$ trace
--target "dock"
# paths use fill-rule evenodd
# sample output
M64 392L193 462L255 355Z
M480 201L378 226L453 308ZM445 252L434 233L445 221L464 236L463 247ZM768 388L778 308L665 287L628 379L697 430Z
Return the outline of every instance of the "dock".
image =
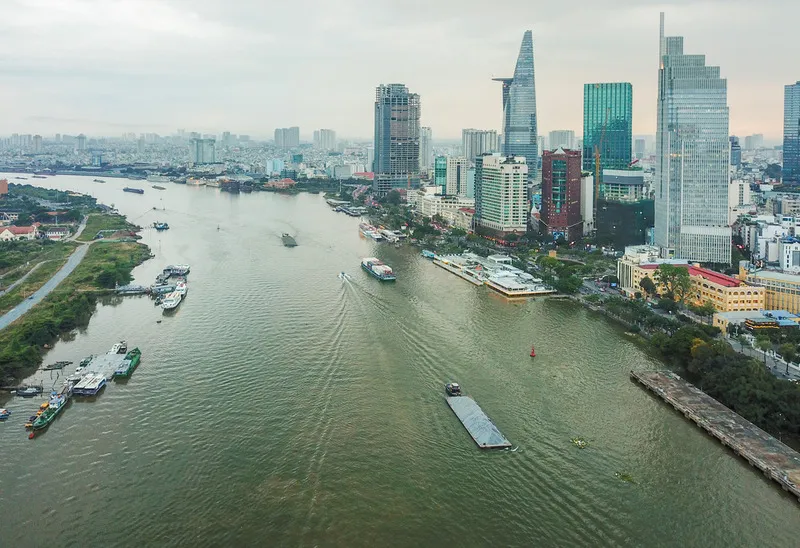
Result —
M126 356L125 354L101 354L97 356L94 356L84 370L84 374L90 374L101 375L108 380L110 380L116 370L122 366Z
M448 404L469 433L477 445L481 448L500 448L511 447L512 444L507 440L480 407L473 399L467 396L450 396L446 398Z
M465 273L462 269L454 267L447 263L443 262L436 257L432 262L436 265L448 271L473 284L473 285L480 286L484 285L483 281L475 277Z
M670 371L630 371L631 378L671 405L685 416L744 459L753 467L758 469L768 478L776 482L781 488L800 500L800 454L695 387Z

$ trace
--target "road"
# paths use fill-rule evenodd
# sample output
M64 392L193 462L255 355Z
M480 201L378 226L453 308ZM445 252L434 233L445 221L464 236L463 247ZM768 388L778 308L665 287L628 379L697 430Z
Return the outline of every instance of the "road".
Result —
M78 247L69 258L64 266L49 280L29 298L23 301L0 318L0 331L26 313L34 306L39 303L69 275L80 263L91 245L85 244Z
M38 263L32 267L29 271L16 281L3 290L0 290L0 297L11 291L22 282L40 266L47 261L43 261Z

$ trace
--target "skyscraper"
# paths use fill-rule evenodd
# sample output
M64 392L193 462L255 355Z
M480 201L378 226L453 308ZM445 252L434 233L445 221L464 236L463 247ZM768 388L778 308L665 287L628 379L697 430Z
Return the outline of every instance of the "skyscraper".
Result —
M478 228L501 234L518 233L526 233L528 217L527 192L528 168L525 157L506 157L496 154L485 154L476 158L475 175L475 195L476 211L474 219Z
M37 134L33 136L32 143L32 149L34 153L38 153L42 152L42 136Z
M624 169L630 166L632 155L632 87L630 83L592 83L584 85L583 170L595 172L595 147L599 147L601 174L603 169Z
M190 162L194 164L204 164L215 163L216 161L215 139L210 139L194 138L189 141ZM139 139L143 146L143 140Z
M542 232L550 234L555 238L562 237L569 241L581 238L583 231L581 209L581 152L577 150L566 150L559 148L553 151L544 151L542 158L542 199L541 216Z
M646 151L646 140L643 138L636 138L634 144L634 151L636 158L642 159L645 155Z
M315 130L313 134L313 143L315 148L326 150L336 150L336 132L331 129L321 129L319 130ZM299 145L299 138L298 143Z
M439 188L439 194L445 194L446 190L447 174L447 156L436 156L434 163L434 185Z
M86 136L83 134L79 134L77 137L77 150L80 151L85 151L86 149Z
M737 167L741 165L742 159L742 151L739 140L738 136L730 136L730 164Z
M462 130L462 149L465 157L470 165L474 165L476 157L486 153L499 152L498 136L496 130L482 130L470 128Z
M289 128L276 128L274 134L275 147L292 148L299 146L299 127L294 126Z
M537 173L538 155L537 122L533 44L532 33L529 29L524 34L513 78L495 78L502 83L503 113L503 141L502 152L507 156L521 156L527 158L528 174L528 179L534 179Z
M727 104L727 81L720 77L720 67L706 65L705 56L683 54L683 37L664 37L664 16L662 12L660 24L660 59L658 101L657 105L656 168L654 183L655 201L655 242L661 249L662 256L680 258L692 261L730 264L731 257L731 230L728 224L729 138L729 112Z
M433 165L432 129L429 127L421 127L420 132L420 172L427 175L430 171Z
M800 183L800 80L795 84L785 86L784 112L783 170L782 176L784 183Z
M555 130L549 132L549 146L551 150L558 148L573 149L574 147L575 135L573 130Z
M449 196L467 196L467 159L464 157L447 157L445 161L445 173L444 186L442 194Z
M419 182L420 128L420 99L418 94L411 93L404 84L389 84L376 87L375 114L375 131L374 136L375 150L373 187L376 194L381 196L396 188L417 187Z

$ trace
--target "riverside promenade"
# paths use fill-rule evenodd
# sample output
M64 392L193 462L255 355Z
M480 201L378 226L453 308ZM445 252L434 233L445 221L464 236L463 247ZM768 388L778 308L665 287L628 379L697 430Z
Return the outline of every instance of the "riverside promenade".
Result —
M669 371L631 371L632 378L669 404L732 450L781 486L800 501L800 454L684 380L679 376Z

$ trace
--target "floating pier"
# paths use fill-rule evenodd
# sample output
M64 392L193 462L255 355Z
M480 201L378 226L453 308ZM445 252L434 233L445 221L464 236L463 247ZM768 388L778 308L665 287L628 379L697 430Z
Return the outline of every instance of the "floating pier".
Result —
M473 285L480 286L484 285L484 282L478 278L465 273L463 269L452 266L449 264L444 262L437 258L432 259L432 263L448 271L473 284Z
M115 371L124 365L126 354L101 354L92 358L88 365L85 366L83 373L85 375L91 374L103 376L107 381L112 378Z
M469 433L477 445L481 448L500 448L511 447L512 444L505 438L494 424L473 399L467 396L451 396L446 398L448 404Z
M670 371L631 371L631 377L663 400L747 461L752 466L761 470L764 475L778 483L782 489L800 500L800 454L745 419Z

